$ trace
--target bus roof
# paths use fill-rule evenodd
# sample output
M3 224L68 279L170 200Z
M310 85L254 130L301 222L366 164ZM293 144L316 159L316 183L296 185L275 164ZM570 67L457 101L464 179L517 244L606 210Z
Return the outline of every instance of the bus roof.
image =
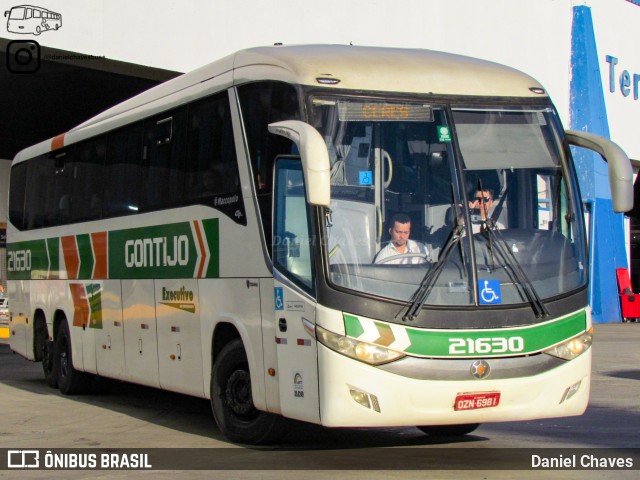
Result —
M15 5L17 6L12 6L10 10L12 10L18 8L29 8L37 10L44 11L50 13L57 13L55 12L39 6L27 5Z
M406 49L341 45L299 45L260 47L243 50L168 81L142 93L103 112L70 130L67 138L57 137L19 153L15 159L30 157L47 151L120 126L129 121L143 117L156 107L171 103L166 99L178 97L181 92L192 99L193 89L206 92L206 83L212 80L227 77L228 86L260 80L276 80L303 85L364 91L371 91L490 97L510 97L537 98L546 96L531 90L543 88L535 79L515 69L499 64L466 56L420 49ZM331 80L338 83L331 85L323 83ZM221 83L217 81L214 88L220 89Z

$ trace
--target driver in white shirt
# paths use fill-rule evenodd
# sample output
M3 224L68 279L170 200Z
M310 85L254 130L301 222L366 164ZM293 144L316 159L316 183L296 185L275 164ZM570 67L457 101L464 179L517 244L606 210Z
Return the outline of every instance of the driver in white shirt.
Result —
M425 245L419 242L409 239L411 227L411 218L407 215L402 213L393 215L390 224L389 232L391 236L391 241L384 247L380 250L374 258L373 263L398 264L416 264L428 262L428 251ZM398 259L385 260L393 256L398 256Z

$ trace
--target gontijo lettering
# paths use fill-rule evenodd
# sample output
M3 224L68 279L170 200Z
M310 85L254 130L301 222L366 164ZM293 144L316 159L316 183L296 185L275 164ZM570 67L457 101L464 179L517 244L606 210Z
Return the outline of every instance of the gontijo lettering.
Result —
M185 235L169 237L160 237L129 240L125 242L125 263L128 268L162 266L186 266L189 262L189 238Z

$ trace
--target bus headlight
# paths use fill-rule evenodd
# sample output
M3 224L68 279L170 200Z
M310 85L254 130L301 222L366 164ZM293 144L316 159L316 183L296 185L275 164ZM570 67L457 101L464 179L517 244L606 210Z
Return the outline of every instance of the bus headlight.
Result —
M404 353L396 351L377 345L361 341L331 332L319 326L316 326L317 339L325 346L341 354L372 365L378 365L391 362L406 356Z
M592 344L593 336L593 327L587 331L562 343L544 351L544 353L566 360L572 360L589 349Z

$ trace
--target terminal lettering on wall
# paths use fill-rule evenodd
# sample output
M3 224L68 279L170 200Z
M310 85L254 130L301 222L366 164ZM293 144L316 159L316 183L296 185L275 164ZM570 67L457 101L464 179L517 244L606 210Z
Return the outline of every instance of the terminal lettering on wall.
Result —
M624 97L628 97L633 92L633 99L638 101L639 95L640 73L632 73L625 69L618 66L620 62L618 58L608 54L605 59L609 66L609 91L612 93L619 91Z

